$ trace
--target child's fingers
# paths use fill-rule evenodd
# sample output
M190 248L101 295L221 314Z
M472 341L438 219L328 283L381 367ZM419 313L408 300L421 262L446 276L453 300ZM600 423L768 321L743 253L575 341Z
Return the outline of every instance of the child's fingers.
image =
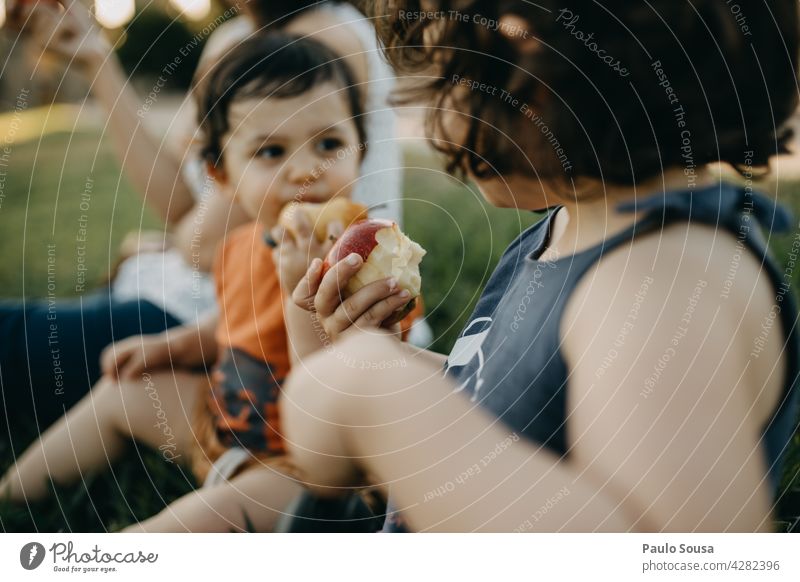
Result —
M106 347L101 354L100 361L102 373L112 378L118 377L118 371L130 355L129 341L124 340L117 343L113 343Z
M52 7L42 4L32 8L26 8L24 13L25 20L21 22L29 33L28 38L32 40L37 47L44 49L52 49L52 43L56 42L56 32L59 24L60 16Z
M328 224L326 232L326 237L323 243L314 245L317 247L318 255L323 256L327 256L333 246L343 233L344 229L341 221L336 220ZM316 243L316 239L313 240Z
M410 293L404 290L376 303L359 317L355 323L356 327L363 329L368 328L381 327L384 321L385 321L398 310L404 307L410 301ZM390 330L394 326L390 326ZM395 327L394 331L397 331Z
M314 301L314 307L321 317L327 317L333 314L341 303L341 290L345 288L349 281L360 269L363 264L363 258L359 255L354 253L335 264L325 275L319 285Z
M121 365L119 365L119 377L124 380L133 380L140 376L145 369L145 365L143 356L140 350L140 352L133 354Z
M322 242L318 241L317 237L313 234L309 240L308 255L309 257L326 257L329 253L339 235L337 235L337 229L332 224L328 224L325 237Z
M314 259L306 273L295 288L292 294L292 299L295 304L305 310L310 311L314 311L314 299L319 287L321 280L322 260L318 259Z
M377 327L388 318L391 313L409 301L409 295L398 288L396 280L389 279L377 281L364 287L340 304L333 314L326 322L326 331L330 334L336 336L355 324L365 327Z
M275 265L278 266L280 273L284 273L284 268L292 264L296 259L297 244L289 233L281 227L277 227L272 230L271 235L277 244L272 248L272 258Z
M297 234L302 240L306 240L310 238L313 232L313 226L310 221L306 212L301 210L294 213L293 222Z
M134 355L133 350L129 349L120 352L118 351L111 364L109 376L113 378L124 378L125 374L124 373Z
M116 378L116 370L114 354L113 353L109 346L102 352L100 360L100 365L102 374L111 378Z
M270 231L270 236L273 242L278 246L284 245L288 242L293 240L291 235L288 230L281 226L274 226Z
M27 19L31 9L31 6L19 0L7 0L6 5L6 19L9 24L17 28L21 27Z
M80 28L69 15L61 14L58 9L48 6L44 6L37 9L33 16L37 16L32 36L37 44L45 50L62 58L72 59L79 55L81 49L86 43L90 30Z
M327 240L338 239L342 235L344 231L344 227L343 223L339 220L335 220L328 224L327 231Z

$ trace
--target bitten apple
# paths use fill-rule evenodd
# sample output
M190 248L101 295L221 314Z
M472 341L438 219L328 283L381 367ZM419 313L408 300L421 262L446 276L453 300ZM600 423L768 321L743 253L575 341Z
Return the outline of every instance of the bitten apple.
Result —
M315 236L320 243L324 242L327 236L328 225L335 221L340 221L344 228L355 222L366 218L368 209L363 205L346 198L336 198L325 203L302 203L292 202L283 207L279 216L278 223L297 239L297 234L294 227L294 212L304 212L313 228Z
M391 221L378 219L367 219L355 223L345 231L328 254L323 265L323 275L331 267L351 254L355 253L361 256L364 262L357 274L351 278L343 292L343 297L347 298L366 285L376 281L392 277L397 279L399 288L409 291L410 299L406 305L398 310L384 323L393 324L403 319L416 306L416 299L421 293L421 280L419 265L426 252L422 247L401 232L397 224Z

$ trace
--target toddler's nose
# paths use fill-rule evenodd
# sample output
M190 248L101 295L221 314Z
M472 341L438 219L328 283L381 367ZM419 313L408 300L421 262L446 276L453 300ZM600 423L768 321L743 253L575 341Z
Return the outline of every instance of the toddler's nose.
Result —
M313 182L319 177L321 170L313 159L309 157L294 157L289 163L287 174L288 179L293 183L300 185Z

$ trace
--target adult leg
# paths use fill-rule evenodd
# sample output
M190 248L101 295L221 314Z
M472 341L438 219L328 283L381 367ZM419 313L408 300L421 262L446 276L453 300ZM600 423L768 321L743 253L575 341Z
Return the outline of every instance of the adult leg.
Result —
M258 532L272 531L289 503L302 491L302 487L295 481L267 465L260 465L249 469L227 482L214 487L199 489L179 499L152 518L127 528L124 532L244 532L252 529Z
M158 333L181 322L148 301L111 301L108 289L84 297L73 299L0 301L0 337L4 338L0 345L0 401L8 416L0 419L0 424L14 417L32 418L41 428L48 426L79 401L100 378L99 357L103 349L112 342L137 334Z
M85 473L95 471L106 466L118 456L130 437L161 451L168 461L184 460L188 462L195 443L191 425L195 408L207 384L204 377L182 372L165 371L147 375L141 380L121 383L104 379L80 402L55 424L35 443L26 451L0 481L0 498L7 497L13 501L36 500L48 493L48 477L58 484L68 484L75 481Z

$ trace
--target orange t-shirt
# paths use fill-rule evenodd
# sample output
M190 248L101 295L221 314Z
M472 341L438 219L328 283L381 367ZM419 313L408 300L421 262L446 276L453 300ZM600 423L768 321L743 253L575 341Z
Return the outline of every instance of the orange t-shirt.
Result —
M268 362L281 380L288 374L290 364L281 290L277 272L270 249L263 239L264 227L256 223L239 227L229 234L216 260L214 270L220 316L216 337L219 347L231 347L243 351L255 359Z
M279 454L284 452L279 423L277 403L281 384L288 374L290 363L281 289L271 250L263 240L263 226L253 223L238 228L229 234L217 258L214 271L219 309L219 321L216 333L220 357L213 374L210 407L216 419L217 436L224 445L246 448L260 453Z
M213 373L209 407L215 419L217 438L225 446L236 446L271 455L285 453L277 406L281 385L290 370L289 346L284 318L282 292L272 254L263 237L264 227L254 222L230 232L216 260L214 272L220 316L216 334L220 356ZM424 311L420 297L416 307L400 324L405 336L411 324Z

